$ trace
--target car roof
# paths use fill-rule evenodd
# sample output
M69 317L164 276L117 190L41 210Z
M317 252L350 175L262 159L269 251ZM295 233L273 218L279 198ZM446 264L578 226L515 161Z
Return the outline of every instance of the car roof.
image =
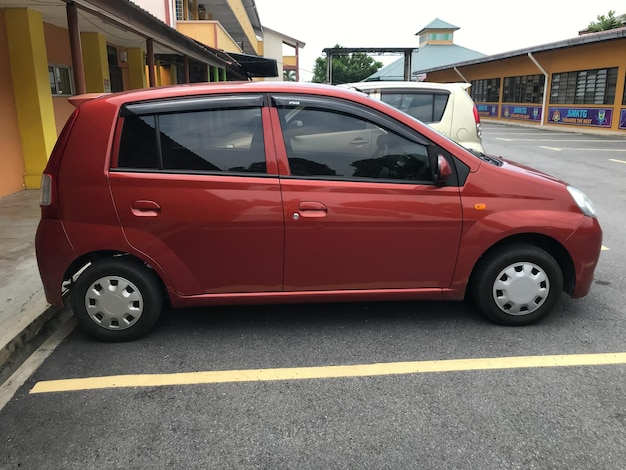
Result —
M373 81L371 82L357 82L340 85L342 87L360 90L400 89L424 89L447 90L451 90L461 88L466 90L472 85L464 82L443 83L433 82L397 81Z
M109 102L118 106L128 103L134 102L201 95L220 93L307 93L346 98L359 101L362 94L348 88L342 88L326 84L276 81L251 81L239 82L231 81L225 82L199 83L167 86L133 90L111 93L77 95L73 100L74 104L78 106L86 102L102 101Z

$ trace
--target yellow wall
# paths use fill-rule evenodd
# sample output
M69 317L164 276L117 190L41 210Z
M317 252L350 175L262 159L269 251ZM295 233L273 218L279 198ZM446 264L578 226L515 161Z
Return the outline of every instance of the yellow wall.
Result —
M105 36L99 33L91 32L80 32L85 77L86 93L110 92L110 80L108 64L108 60Z
M294 67L298 66L297 65L297 57L295 56L283 56L283 66Z
M24 168L14 93L13 89L5 23L4 11L0 8L0 82L3 86L0 86L0 126L2 138L2 152L0 152L0 197L19 191L24 189Z
M241 52L241 48L223 28L219 22L213 21L187 21L185 22L177 22L176 28L179 32L196 40L207 46L223 50L227 52Z
M27 189L39 188L41 175L56 141L56 128L48 72L48 65L42 16L40 12L24 8L4 9L6 34L10 61L10 65L24 166L24 184Z
M260 54L258 42L253 28L249 20L248 15L244 6L242 0L227 0L227 2L230 6L237 19L237 20L243 29L250 42L255 50L256 55Z
M127 51L127 61L128 81L124 84L130 89L141 89L147 87L147 69L145 57L145 52L143 48L129 48Z

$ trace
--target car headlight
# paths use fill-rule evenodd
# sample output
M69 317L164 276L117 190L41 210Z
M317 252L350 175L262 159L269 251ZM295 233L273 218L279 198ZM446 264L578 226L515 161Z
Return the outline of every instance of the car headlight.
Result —
M587 216L596 218L597 216L592 202L589 197L585 195L582 191L570 186L566 186L568 191L582 212Z

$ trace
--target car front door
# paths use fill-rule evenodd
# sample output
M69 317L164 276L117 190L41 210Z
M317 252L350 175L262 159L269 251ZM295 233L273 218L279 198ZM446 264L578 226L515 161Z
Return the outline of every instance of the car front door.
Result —
M377 289L410 289L447 287L451 282L461 233L462 217L459 188L455 186L437 187L432 181L433 146L414 131L356 105L352 106L329 98L278 95L273 97L275 125L281 128L285 148L277 144L277 158L286 160L290 169L288 174L281 177L285 225L285 258L284 287L286 291ZM360 137L371 143L366 150L349 142L353 139L348 130L366 132ZM315 128L307 129L307 122L316 122Z

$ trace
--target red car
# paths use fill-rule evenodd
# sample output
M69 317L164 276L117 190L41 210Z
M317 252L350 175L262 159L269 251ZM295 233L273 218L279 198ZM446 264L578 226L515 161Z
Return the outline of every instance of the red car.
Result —
M174 308L207 305L425 299L462 300L469 294L484 315L501 324L525 326L548 314L564 291L575 298L588 294L601 248L602 233L591 202L583 193L552 177L498 158L472 153L403 112L356 92L332 86L274 82L248 82L179 86L77 98L77 108L63 129L42 178L42 216L35 241L39 268L48 302L61 305L63 288L71 288L71 304L79 325L96 338L115 341L137 338L152 329L166 301Z

